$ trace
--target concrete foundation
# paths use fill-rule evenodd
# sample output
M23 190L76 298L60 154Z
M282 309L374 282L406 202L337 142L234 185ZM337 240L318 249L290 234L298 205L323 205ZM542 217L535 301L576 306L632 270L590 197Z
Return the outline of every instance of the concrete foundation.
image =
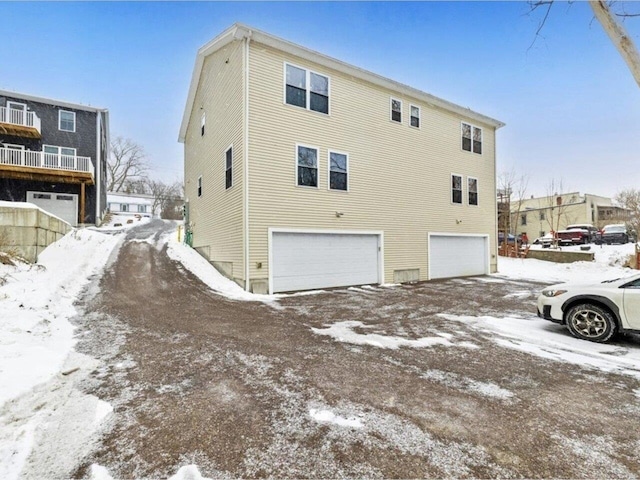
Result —
M45 212L34 205L18 201L14 207L8 202L3 202L0 206L0 250L15 250L20 256L33 263L37 262L38 256L47 246L63 237L67 233L72 230L71 226L66 222Z
M542 250L529 250L526 257L535 259L560 263L571 263L579 261L593 261L595 254L592 252L565 251L549 249Z

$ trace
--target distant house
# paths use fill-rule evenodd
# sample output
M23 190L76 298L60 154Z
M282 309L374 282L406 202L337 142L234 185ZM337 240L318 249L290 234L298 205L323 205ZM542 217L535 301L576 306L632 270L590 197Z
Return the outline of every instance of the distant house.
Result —
M622 207L614 205L611 198L584 193L573 192L550 195L542 197L534 197L517 202L510 202L511 218L511 232L517 234L526 233L530 240L554 230L564 230L568 225L577 224L591 224L597 228L601 228L607 224L622 223L628 219L628 211Z
M159 216L159 212L153 212L154 198L152 195L140 194L132 194L120 192L109 192L107 195L108 209L110 213L116 214L133 215L138 214L145 217Z
M364 284L400 282L483 274L496 271L495 131L504 124L485 115L252 28L237 23L199 49L178 140L184 143L186 211L194 248L245 289L256 292L274 292Z
M0 90L0 200L32 203L66 221L71 225L99 223L106 209L106 165L109 149L109 115L106 109Z

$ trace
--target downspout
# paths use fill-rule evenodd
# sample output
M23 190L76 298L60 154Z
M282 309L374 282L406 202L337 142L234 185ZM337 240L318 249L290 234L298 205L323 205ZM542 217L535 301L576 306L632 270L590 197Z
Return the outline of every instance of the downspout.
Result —
M96 152L95 163L94 167L96 176L96 202L95 225L97 226L101 220L100 216L101 180L100 157L100 151L101 137L100 133L101 119L101 112L98 110L96 110Z
M249 233L249 44L253 33L250 31L244 36L244 54L243 58L244 76L243 82L244 92L244 123L243 127L244 131L243 159L244 165L243 171L244 199L244 246L245 256L244 260L245 272L245 290L250 291L250 276Z

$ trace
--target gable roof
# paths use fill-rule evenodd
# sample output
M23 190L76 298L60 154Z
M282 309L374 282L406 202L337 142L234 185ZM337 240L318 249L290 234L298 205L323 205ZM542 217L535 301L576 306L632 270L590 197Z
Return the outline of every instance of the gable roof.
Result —
M409 86L344 62L245 25L240 23L236 23L199 49L197 55L179 134L179 141L184 142L198 84L206 57L214 53L233 41L247 38L253 41L310 61L345 74L420 100L428 104L492 126L497 129L503 127L504 123L469 109Z

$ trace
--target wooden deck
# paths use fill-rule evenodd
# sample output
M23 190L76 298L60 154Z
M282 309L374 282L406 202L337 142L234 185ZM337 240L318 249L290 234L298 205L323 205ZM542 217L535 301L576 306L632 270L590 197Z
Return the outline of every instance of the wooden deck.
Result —
M4 178L39 181L45 182L92 185L95 183L92 172L85 172L68 170L32 167L21 166L0 164L0 178Z

